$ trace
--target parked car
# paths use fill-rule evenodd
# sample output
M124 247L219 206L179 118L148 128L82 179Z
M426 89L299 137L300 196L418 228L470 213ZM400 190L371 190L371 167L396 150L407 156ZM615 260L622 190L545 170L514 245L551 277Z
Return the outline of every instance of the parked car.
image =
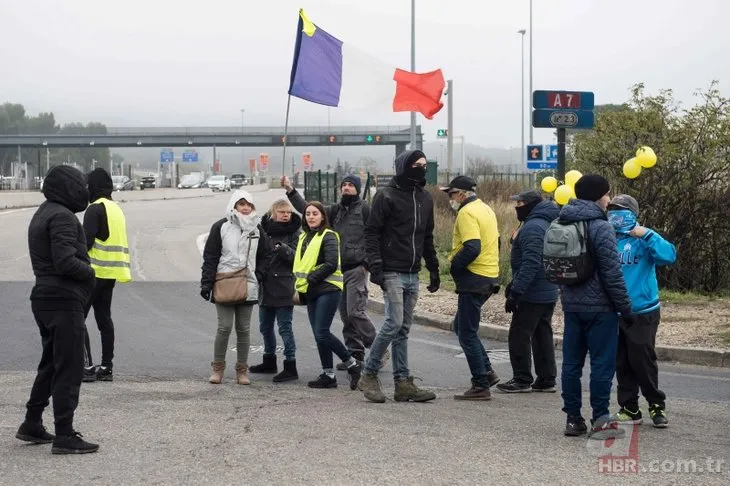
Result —
M240 188L245 185L247 185L247 180L245 175L241 174L233 174L230 179L231 181L231 187L232 189L236 189Z
M115 191L125 191L134 189L134 184L132 180L126 176L122 176L116 175L112 177L113 186Z
M208 186L211 190L215 192L222 191L231 191L232 186L231 181L227 176L221 175L216 175L209 178L207 182Z
M148 176L150 177L141 177L139 185L141 190L145 189L146 188L155 188L156 186L156 180L154 177Z

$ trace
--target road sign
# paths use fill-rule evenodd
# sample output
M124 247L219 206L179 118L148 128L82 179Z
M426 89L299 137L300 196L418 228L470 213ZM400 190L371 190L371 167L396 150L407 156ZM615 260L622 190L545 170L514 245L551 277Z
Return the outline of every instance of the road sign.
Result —
M533 96L533 108L538 109L559 109L582 110L593 110L595 98L593 92L567 91L534 91Z
M557 169L557 162L527 162L527 169L534 170L553 170Z
M527 162L536 161L544 161L543 145L527 145Z
M182 161L185 162L198 162L199 158L198 154L195 150L187 149L183 152L182 157Z
M438 129L437 132L437 137L440 138L446 138L448 135L448 129Z
M558 158L558 145L546 145L545 148L546 148L545 155L545 160L548 162L557 162Z
M174 160L174 153L172 149L162 149L160 153L160 162L163 163L172 163Z
M595 121L594 112L589 110L544 109L533 110L532 117L532 125L536 128L555 128L578 129L588 129L593 128Z

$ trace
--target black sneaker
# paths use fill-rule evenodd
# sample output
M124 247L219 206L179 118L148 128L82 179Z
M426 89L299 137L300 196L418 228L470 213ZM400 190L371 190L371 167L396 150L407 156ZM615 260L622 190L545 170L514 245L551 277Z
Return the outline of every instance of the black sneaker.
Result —
M500 379L496 373L492 368L490 368L487 373L487 377L489 384L490 387L494 386L500 382Z
M113 377L112 368L104 366L99 366L97 370L96 376L98 381L113 381Z
M636 407L636 411L632 411L627 407L622 407L616 414L613 418L621 425L626 425L633 424L637 425L643 422L642 414L637 405Z
M62 435L57 436L53 442L52 450L52 454L78 454L93 453L98 451L100 445L86 442L80 433L74 432L73 434L64 436Z
M668 428L668 420L663 406L656 404L649 406L649 414L653 422L653 426L656 428Z
M569 436L575 437L584 435L587 431L587 426L585 421L582 417L578 416L576 417L568 417L567 420L564 435Z
M23 441L35 444L45 444L53 442L56 437L52 434L48 433L45 427L40 423L35 423L23 422L16 433L16 438Z
M362 373L362 364L357 360L355 365L350 367L347 369L349 382L350 382L350 390L357 390L357 385Z
M552 384L540 381L536 381L531 387L533 392L554 393L556 392L556 387L554 383Z
M336 370L341 371L345 371L349 370L345 362L341 362L336 364ZM360 359L355 358L357 363L362 367L364 363L363 360L358 360Z
M620 427L618 422L613 418L607 415L607 416L598 418L592 422L592 426L588 434L588 439L603 440L611 438L619 438L625 436L625 430Z
M529 393L533 390L530 384L519 382L514 379L510 379L507 383L503 384L498 384L497 389L505 393Z
M337 381L335 377L331 378L325 373L323 373L316 380L308 382L308 386L311 388L325 389L326 388L337 388Z
M97 381L97 366L93 366L85 367L84 368L82 380L84 382L92 382Z

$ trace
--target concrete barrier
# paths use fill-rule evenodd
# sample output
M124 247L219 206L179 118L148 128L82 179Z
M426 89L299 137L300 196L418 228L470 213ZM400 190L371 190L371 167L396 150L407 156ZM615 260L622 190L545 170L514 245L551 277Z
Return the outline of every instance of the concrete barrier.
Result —
M191 189L158 188L151 189L128 191L119 191L113 193L114 199L119 202L144 201L154 201L174 199L181 199L201 197L212 197L219 193L214 193L209 189ZM46 199L40 191L0 191L0 209L6 209L36 207L40 205ZM244 186L244 189L250 192L260 192L270 190L266 184L260 184L258 185Z
M715 367L730 368L730 350L669 346L656 346L656 352L659 360L689 364ZM453 317L427 312L414 312L414 323L449 331L453 331ZM509 328L485 323L481 323L478 334L481 338L504 342L508 342ZM384 302L370 298L368 304L368 309L379 314L384 313ZM558 348L562 347L562 336L554 336L554 346Z

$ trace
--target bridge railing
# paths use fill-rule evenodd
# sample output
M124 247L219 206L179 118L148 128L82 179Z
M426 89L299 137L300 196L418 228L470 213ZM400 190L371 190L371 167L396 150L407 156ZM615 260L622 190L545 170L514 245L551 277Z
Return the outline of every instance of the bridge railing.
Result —
M238 126L240 127L109 127L103 128L71 127L65 128L53 133L43 132L30 127L8 128L1 132L0 135L61 135L78 136L109 135L132 136L165 135L284 135L284 127L280 126L274 127ZM323 133L336 134L375 134L380 135L409 133L409 126L295 126L288 128L288 135L319 135Z

